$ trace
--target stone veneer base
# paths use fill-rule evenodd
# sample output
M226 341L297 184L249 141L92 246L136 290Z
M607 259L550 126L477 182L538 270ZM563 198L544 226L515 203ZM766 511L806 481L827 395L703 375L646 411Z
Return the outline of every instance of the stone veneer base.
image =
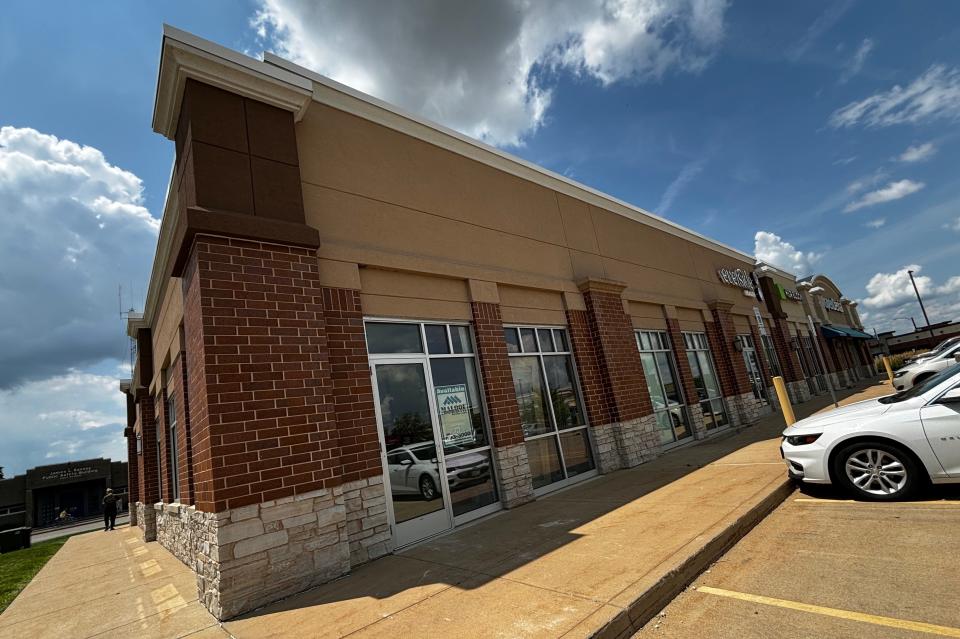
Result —
M138 510L155 521L156 540L196 572L199 599L214 616L223 620L334 579L348 573L353 566L390 552L391 545L382 478L378 476L335 487L215 513L207 513L179 504L157 504L149 509L138 503Z
M620 469L633 467L656 458L660 452L660 441L656 426L655 416L651 414L639 418L592 427L594 442L597 452L597 463L599 472L605 474Z
M496 448L494 452L494 459L500 484L501 496L501 502L504 508L513 508L531 501L535 498L530 467L525 443L519 443Z
M153 506L145 504L137 501L135 509L135 516L136 524L143 532L145 542L155 541L157 537L156 520L156 514Z
M772 411L772 408L756 398L752 393L747 393L737 396L725 397L727 406L729 408L731 425L735 427L742 427L749 426L757 422L761 416L768 414Z

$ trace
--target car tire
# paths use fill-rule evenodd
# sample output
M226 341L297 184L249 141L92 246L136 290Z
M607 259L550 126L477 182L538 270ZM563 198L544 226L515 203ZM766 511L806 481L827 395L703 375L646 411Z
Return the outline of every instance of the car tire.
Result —
M851 444L841 449L835 456L833 466L833 476L836 482L843 487L857 499L871 501L893 501L905 499L912 495L922 482L921 469L912 456L902 447L884 442L863 441Z
M421 475L419 482L419 487L421 495L425 501L431 501L437 497L437 491L435 481L428 475Z

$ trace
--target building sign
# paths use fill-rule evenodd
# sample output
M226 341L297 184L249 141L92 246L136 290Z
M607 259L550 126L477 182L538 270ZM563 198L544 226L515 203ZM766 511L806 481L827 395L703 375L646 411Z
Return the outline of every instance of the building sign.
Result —
M758 327L759 333L762 336L766 336L767 334L764 322L759 307L755 306L753 308Z
M97 468L85 466L79 467L71 467L52 470L40 476L40 481L62 481L73 480L93 474L97 474L99 472Z
M778 283L774 283L780 299L788 300L787 299L798 302L802 301L802 296L800 292L794 289L787 289Z
M440 416L442 436L444 445L449 446L476 442L470 413L466 386L462 384L454 385L438 386L435 390Z
M836 300L829 298L822 298L823 302L823 306L825 309L840 313L842 313L843 309L842 304Z
M720 281L728 285L735 286L744 290L753 291L754 285L749 273L743 269L732 269L722 268L717 271Z

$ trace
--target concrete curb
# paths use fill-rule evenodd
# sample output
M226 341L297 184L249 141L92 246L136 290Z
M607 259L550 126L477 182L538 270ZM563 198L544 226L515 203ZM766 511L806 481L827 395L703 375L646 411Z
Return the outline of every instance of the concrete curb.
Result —
M791 480L785 478L776 482L765 496L702 543L700 547L661 577L618 614L590 636L600 639L623 639L631 636L638 631L662 609L686 588L705 570L749 532L788 497L795 490Z

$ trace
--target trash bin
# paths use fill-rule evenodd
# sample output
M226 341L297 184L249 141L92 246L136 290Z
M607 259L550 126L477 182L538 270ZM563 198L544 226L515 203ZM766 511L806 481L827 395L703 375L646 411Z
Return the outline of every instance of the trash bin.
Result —
M31 547L31 528L23 527L5 530L0 533L0 554Z

